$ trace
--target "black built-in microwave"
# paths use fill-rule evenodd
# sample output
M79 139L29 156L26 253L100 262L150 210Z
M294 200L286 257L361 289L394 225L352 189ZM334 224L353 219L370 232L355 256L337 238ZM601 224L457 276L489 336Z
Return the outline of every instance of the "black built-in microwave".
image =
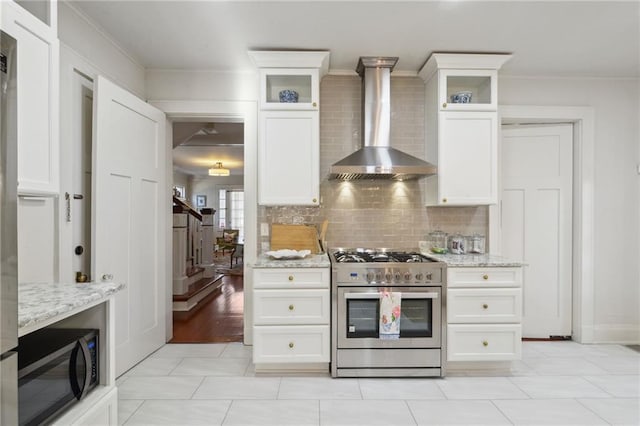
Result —
M45 328L19 338L18 355L18 387L19 425L36 425L47 423L86 396L88 392L99 384L99 361L98 357L99 341L99 332L95 329L78 329Z

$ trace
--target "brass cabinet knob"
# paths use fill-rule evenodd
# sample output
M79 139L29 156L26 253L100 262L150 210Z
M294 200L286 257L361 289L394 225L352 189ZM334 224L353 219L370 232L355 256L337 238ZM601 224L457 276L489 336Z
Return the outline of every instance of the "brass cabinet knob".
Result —
M294 279L294 278L291 274L288 278L289 281L293 281Z
M484 304L482 305L483 309L487 309L488 308L488 304Z
M443 198L442 201L443 203L447 203L447 198Z
M313 198L312 201L313 203L317 203L317 199L315 198Z
M292 348L290 349L294 348L294 343L292 342L289 343L289 348Z
M487 342L486 340L482 342L483 346L487 347L488 345L488 340Z
M447 103L446 102L442 104L442 107L445 108L447 107Z
M486 273L484 276L483 274L483 279L486 280L488 280L489 277Z
M313 102L312 105L313 107L317 107L317 103L315 102Z
M292 304L290 304L288 308L291 312L292 311L294 310L294 305Z

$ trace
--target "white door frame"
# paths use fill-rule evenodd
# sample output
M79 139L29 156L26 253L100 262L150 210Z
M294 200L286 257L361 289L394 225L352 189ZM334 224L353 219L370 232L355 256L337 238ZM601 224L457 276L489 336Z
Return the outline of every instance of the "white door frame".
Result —
M573 124L573 259L572 322L573 326L572 337L575 341L582 343L594 343L594 179L595 159L594 112L592 107L555 106L528 106L507 105L498 107L500 123L549 123L568 122ZM499 205L489 207L489 245L492 253L500 253Z
M245 203L244 300L244 344L251 345L253 341L252 292L253 285L252 278L247 267L255 262L257 250L257 101L178 101L149 101L149 103L163 111L167 116L167 126L171 127L171 121L181 118L200 118L204 120L229 119L238 119L244 123L244 181ZM168 191L172 191L172 179L168 179L173 173L171 152L173 148L171 133L168 128L167 135L167 162L166 167ZM172 286L167 286L167 338L172 337ZM165 264L168 269L168 276L172 276L171 267L171 248L169 244ZM168 239L172 230L168 228L166 231Z

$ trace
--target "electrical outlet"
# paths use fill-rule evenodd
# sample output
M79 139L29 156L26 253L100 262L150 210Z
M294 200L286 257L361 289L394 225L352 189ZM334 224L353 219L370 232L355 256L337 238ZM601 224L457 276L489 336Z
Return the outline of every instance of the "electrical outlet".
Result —
M261 223L261 236L269 236L269 227L268 223Z

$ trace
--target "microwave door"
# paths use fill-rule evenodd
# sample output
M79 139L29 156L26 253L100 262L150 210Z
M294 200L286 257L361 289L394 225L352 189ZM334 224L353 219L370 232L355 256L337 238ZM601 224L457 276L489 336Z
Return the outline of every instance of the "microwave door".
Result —
M77 343L72 352L70 364L69 368L70 372L69 376L71 388L73 391L75 397L79 400L83 398L90 388L91 374L91 355L88 348L87 343L84 339L80 339Z

